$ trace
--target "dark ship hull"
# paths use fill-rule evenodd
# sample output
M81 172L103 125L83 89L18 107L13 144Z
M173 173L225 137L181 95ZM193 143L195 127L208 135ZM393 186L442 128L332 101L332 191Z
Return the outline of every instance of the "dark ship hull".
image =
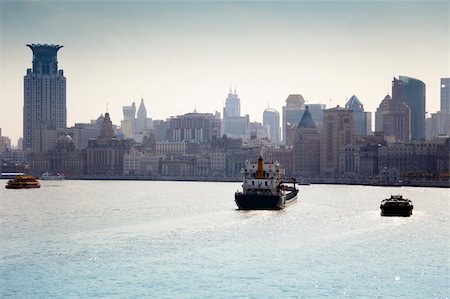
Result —
M294 190L286 194L275 195L255 194L245 194L241 192L237 192L235 195L235 201L240 210L279 210L293 203L297 200L297 196L298 190Z
M400 195L392 195L391 198L383 200L381 203L380 207L381 211L381 216L399 216L408 217L412 215L413 205L411 201L407 199L405 199Z
M408 217L412 215L413 206L411 205L383 205L379 208L381 208L381 216L395 216Z

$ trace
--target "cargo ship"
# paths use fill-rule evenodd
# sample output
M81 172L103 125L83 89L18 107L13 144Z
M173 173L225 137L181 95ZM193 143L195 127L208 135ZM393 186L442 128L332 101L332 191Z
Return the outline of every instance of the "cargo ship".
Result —
M297 201L298 190L295 184L295 178L290 181L282 181L282 176L285 173L278 162L272 163L264 162L261 155L257 162L246 161L242 170L243 180L242 191L235 192L235 202L240 210L280 210Z

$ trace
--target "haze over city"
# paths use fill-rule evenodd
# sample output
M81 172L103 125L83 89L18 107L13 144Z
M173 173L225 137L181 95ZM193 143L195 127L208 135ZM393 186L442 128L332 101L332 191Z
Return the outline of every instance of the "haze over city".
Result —
M67 78L67 122L69 126L76 122L88 122L108 110L114 123L118 124L122 117L122 107L144 98L149 116L154 119L161 119L190 112L196 109L200 112L221 112L230 86L237 89L241 102L241 114L250 114L251 121L261 121L263 110L269 106L279 111L290 93L302 94L307 102L327 104L327 108L345 104L347 98L355 94L361 99L367 111L374 111L386 94L390 94L392 77L402 75L410 76L422 80L426 85L426 110L430 113L439 110L439 79L449 75L449 5L447 1L332 2L155 2L151 1L135 2L107 1L88 2L2 1L0 5L0 126L4 135L10 136L14 144L22 134L23 92L23 77L31 66L32 52L25 45L31 43L52 43L65 46L58 53L58 66Z

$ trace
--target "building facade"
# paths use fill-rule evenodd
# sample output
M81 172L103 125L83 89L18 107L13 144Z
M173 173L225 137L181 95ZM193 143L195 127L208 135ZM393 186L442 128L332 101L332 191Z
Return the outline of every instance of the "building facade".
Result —
M372 119L367 119L369 114L368 113L364 111L364 107L362 103L357 96L353 95L347 102L345 105L345 108L352 110L353 118L354 125L356 134L358 136L362 136L369 135L370 133L370 129L368 133L368 124L371 120Z
M295 177L317 177L320 173L320 134L316 127L312 117L309 111L309 106L306 107L305 111L297 127L293 140L293 173Z
M417 79L409 77L403 76L399 76L399 80L402 83L397 85L401 90L403 99L410 108L410 131L412 140L419 140L425 138L425 129L426 95L426 89L425 84L421 81ZM394 77L394 81L396 80Z
M23 148L27 150L31 150L42 147L37 143L41 140L34 138L36 130L40 130L43 125L56 129L62 128L66 128L67 117L66 102L66 78L64 77L63 70L58 70L57 51L64 46L59 45L35 44L26 45L32 50L33 56L32 69L27 69L27 73L24 79L24 95L23 118Z
M444 113L450 114L450 78L441 78L441 82L440 99L440 111Z
M188 142L211 143L213 136L220 137L220 114L202 113L195 112L170 118L170 141L175 142Z
M273 109L269 108L267 108L263 113L263 125L266 126L271 143L275 145L279 145L280 141L280 116L279 112Z
M298 94L290 94L286 100L286 106L282 106L282 119L283 139L283 143L287 145L288 144L292 145L292 140L288 140L289 133L288 132L291 127L296 126L299 122L303 114L305 107L305 101L302 95Z
M128 152L133 144L133 139L128 139L120 140L115 137L109 113L105 113L101 129L100 135L97 139L89 140L87 149L86 150L86 164L87 174L90 175L109 176L122 175L124 163L123 160L124 154Z
M324 121L322 130L321 143L320 168L321 175L325 177L334 177L339 176L339 154L341 147L356 144L356 137L353 124L352 111L338 106L336 108L328 109L324 111Z

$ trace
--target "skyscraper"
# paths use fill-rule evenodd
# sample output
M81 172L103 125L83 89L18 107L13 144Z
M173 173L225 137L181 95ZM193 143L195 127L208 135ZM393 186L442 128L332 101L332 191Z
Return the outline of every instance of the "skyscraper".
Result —
M426 93L425 84L420 80L409 77L403 76L399 76L399 80L403 83L400 85L403 98L406 103L409 107L411 111L411 116L410 121L411 127L410 131L412 140L419 140L425 138L425 115L426 97Z
M136 113L136 107L134 101L131 106L124 106L122 107L123 111L123 121L121 121L121 130L125 138L133 138L136 128L136 121L135 117Z
M352 111L338 106L335 108L324 110L324 118L321 142L320 171L322 176L334 177L338 175L339 159L339 152L343 146L355 144L356 138L352 116L353 118Z
M146 109L143 98L142 97L140 105L138 109L136 122L136 129L141 131L143 130L147 130L148 128L147 110Z
M27 44L33 53L32 69L27 69L27 73L24 77L24 95L23 118L23 149L30 149L43 147L37 143L41 142L39 138L33 138L37 130L41 130L45 127L54 129L65 128L67 120L66 99L66 78L64 77L63 70L58 70L57 51L64 46L57 45L39 44Z
M280 117L279 112L273 109L269 108L267 108L263 113L263 125L268 127L268 134L272 143L276 145L279 145L280 139Z
M448 114L450 114L450 78L441 78L441 84L440 103L440 108L441 112Z
M394 78L392 82L392 99L388 94L381 102L376 112L376 131L382 131L386 137L388 137L397 142L400 141L406 141L410 140L410 127L411 129L410 121L411 109L404 100L403 91L403 81Z
M363 136L368 135L367 128L367 115L364 110L364 106L363 105L357 96L353 95L347 102L345 105L345 108L352 110L353 117L353 121L356 133L359 136Z
M316 127L313 119L307 105L302 117L294 133L293 142L293 172L296 177L314 177L319 175L320 171L320 135Z
M287 145L292 145L292 132L289 132L291 128L296 126L299 122L302 116L304 111L305 101L302 95L298 94L290 94L286 100L286 106L282 106L282 116L283 138L283 143Z
M248 114L242 117L240 115L240 100L235 89L234 92L230 89L228 96L226 99L225 106L223 110L223 133L229 137L236 138L240 138L244 136L249 134L249 116Z
M230 88L228 96L226 99L223 118L234 117L240 117L240 100L236 92L236 90L235 89L233 94L233 92L231 88Z

